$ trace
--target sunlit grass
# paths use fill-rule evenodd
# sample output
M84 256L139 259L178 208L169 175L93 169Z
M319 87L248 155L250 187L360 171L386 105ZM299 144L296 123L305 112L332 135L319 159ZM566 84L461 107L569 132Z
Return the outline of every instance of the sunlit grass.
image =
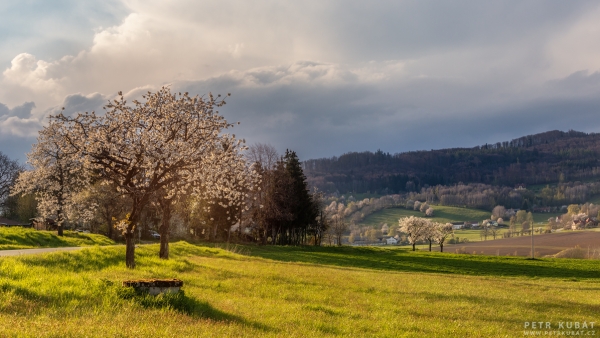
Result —
M0 259L0 336L125 336L154 337L240 336L305 337L338 336L457 336L520 336L524 320L553 321L589 321L597 319L600 308L600 269L593 261L556 260L529 261L521 258L439 254L375 248L244 247L242 251L250 255L239 255L221 249L178 242L171 245L171 259L166 261L157 257L158 245L141 246L136 251L137 270L127 270L124 264L124 247L91 248L79 251ZM154 299L128 296L119 286L121 281L136 278L181 278L184 282L184 296Z
M0 250L22 249L35 248L60 247L90 246L97 245L111 245L116 243L105 236L97 234L83 233L68 231L64 231L64 237L57 236L56 231L41 231L28 228L16 227L0 227Z

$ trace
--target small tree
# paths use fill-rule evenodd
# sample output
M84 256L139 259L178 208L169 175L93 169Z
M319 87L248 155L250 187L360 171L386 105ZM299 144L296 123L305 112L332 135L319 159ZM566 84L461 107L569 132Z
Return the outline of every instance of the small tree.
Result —
M575 215L579 213L581 208L580 207L578 204L572 204L568 206L567 211L568 209L568 214L573 215Z
M419 211L423 213L425 213L429 207L428 203L425 202L423 203L419 206Z
M524 233L529 231L530 227L530 225L529 221L525 221L521 224L522 226L522 231L523 235Z
M494 240L499 236L501 232L500 228L491 226L493 227L489 227L489 231L492 236Z
M434 213L434 209L430 207L426 210L426 212L425 213L427 217L433 217Z
M353 232L351 232L349 237L348 239L349 243L354 243L355 241L355 233Z
M343 235L348 229L348 225L344 218L339 216L340 215L336 215L332 218L331 227L332 231L335 237L336 242L338 246L342 246L342 239Z
M25 171L20 174L12 191L12 195L34 194L37 201L38 213L44 218L55 218L59 237L63 235L64 226L67 219L67 209L72 204L75 197L88 183L88 177L81 162L69 152L65 150L61 135L65 133L64 125L51 119L48 125L39 131L38 142L32 146L31 152L27 154L28 162L33 169L29 171Z
M383 235L388 235L389 233L389 228L387 224L388 223L384 223L381 228L381 231Z
M481 227L480 233L480 237L484 239L485 240L487 240L487 238L490 234L490 228L489 223L484 222Z
M427 230L427 224L429 221L425 219L412 216L399 219L400 232L401 231L406 234L407 239L412 246L412 250L415 251L416 250L415 246L418 241L422 240L424 235Z
M428 220L425 224L425 230L423 234L423 239L429 243L429 250L431 253L432 249L432 243L435 241L437 229L436 228L436 223L435 223Z
M434 238L436 242L440 245L440 252L443 252L443 245L447 238L453 235L453 228L451 223L441 224L443 223L435 223L435 234Z
M500 218L505 217L506 211L506 210L504 206L496 205L492 211L492 220L496 220Z
M519 210L516 214L516 221L517 223L521 223L527 220L527 211L525 210Z

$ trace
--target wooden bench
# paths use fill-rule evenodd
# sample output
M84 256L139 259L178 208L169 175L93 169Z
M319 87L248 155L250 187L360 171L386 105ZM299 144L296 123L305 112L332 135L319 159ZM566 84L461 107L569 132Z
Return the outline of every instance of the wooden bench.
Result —
M168 292L177 293L183 285L183 281L176 279L143 279L139 280L133 280L123 281L122 285L126 287L133 287L137 290L143 291L147 291L151 295L156 295Z

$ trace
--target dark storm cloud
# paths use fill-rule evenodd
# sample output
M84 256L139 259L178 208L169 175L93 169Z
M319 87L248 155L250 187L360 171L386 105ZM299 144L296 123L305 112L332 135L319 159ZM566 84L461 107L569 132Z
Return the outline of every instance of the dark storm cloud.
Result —
M99 93L95 93L87 95L77 94L68 95L64 100L62 107L56 107L50 112L56 114L64 106L64 115L77 115L77 113L91 112L93 111L100 114L104 112L103 108L108 102L107 98Z
M6 120L7 118L12 116L20 118L30 118L32 110L35 106L34 102L27 102L19 106L14 107L10 109L4 104L0 103L0 120Z
M381 149L392 153L404 151L453 147L466 147L509 140L524 135L556 129L565 130L600 131L600 123L593 118L600 110L599 88L600 78L599 74L575 73L563 79L550 81L530 91L536 95L513 100L493 100L495 85L478 83L466 84L446 79L416 78L401 80L394 79L375 82L362 81L355 73L350 76L338 76L348 71L336 70L326 64L301 65L255 70L242 74L224 76L206 81L176 83L173 88L197 94L208 93L234 93L221 110L228 120L243 122L232 131L250 142L270 142L282 151L288 148L296 150L304 159L337 155L347 152ZM304 73L321 74L310 79ZM310 70L315 67L321 70Z

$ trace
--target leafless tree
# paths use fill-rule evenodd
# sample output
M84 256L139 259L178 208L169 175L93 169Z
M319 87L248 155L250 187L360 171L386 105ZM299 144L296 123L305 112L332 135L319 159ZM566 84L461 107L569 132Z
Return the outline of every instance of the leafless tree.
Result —
M342 237L344 233L348 230L348 224L344 218L339 216L340 215L335 215L332 219L330 227L335 237L336 242L338 246L342 246Z
M247 152L246 150L246 155L250 163L259 163L263 169L269 170L273 169L279 157L277 150L273 146L269 144L260 143L256 143L253 145L249 146Z
M9 195L11 191L11 188L15 182L18 176L23 170L23 168L17 161L9 159L6 155L0 152L0 206L4 206L6 199Z

